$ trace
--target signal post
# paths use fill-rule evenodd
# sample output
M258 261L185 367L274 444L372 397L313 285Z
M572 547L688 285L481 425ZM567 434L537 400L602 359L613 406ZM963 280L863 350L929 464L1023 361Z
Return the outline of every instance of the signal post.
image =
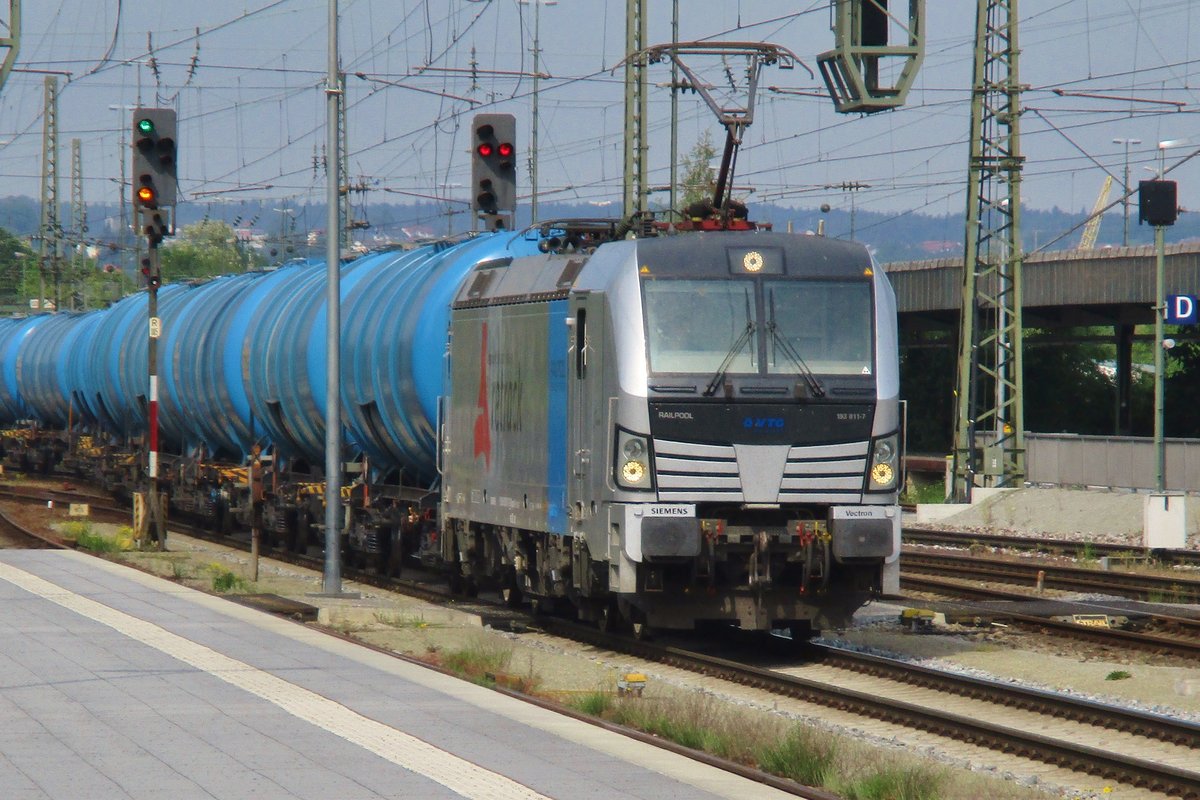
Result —
M163 108L136 108L132 118L132 178L134 215L147 239L147 256L142 259L141 272L145 276L148 295L148 380L147 406L148 428L148 468L149 488L146 494L146 522L155 546L162 549L166 546L165 510L159 489L158 438L158 342L162 334L162 325L158 313L158 289L162 282L158 248L164 237L171 234L169 219L177 197L177 176L176 111ZM138 526L137 537L144 542L147 526Z

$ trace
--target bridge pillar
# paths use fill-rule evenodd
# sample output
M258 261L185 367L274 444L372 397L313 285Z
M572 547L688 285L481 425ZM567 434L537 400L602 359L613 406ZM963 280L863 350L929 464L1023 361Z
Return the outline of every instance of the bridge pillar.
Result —
M1114 328L1116 344L1116 370L1115 374L1116 390L1116 402L1114 434L1124 436L1132 435L1132 406L1131 402L1132 386L1132 348L1134 332L1134 326L1130 324L1116 324Z

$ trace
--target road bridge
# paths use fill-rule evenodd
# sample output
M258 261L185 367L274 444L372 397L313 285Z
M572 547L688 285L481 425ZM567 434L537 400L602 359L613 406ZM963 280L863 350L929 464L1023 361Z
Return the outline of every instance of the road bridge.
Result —
M1152 324L1155 286L1155 253L1152 245L1044 252L1026 256L1023 262L1023 320L1026 327L1054 328L1104 325L1109 326ZM884 265L896 292L902 329L936 328L957 330L962 291L962 257L889 263ZM1167 245L1164 260L1167 294L1195 294L1200 292L1200 241Z
M1061 330L1069 341L1096 340L1094 332L1087 335L1065 329L1101 326L1111 328L1111 336L1099 339L1116 345L1117 409L1114 433L1127 434L1132 428L1130 396L1132 376L1132 344L1135 337L1134 326L1154 324L1156 250L1150 245L1083 250L1064 250L1027 255L1023 262L1022 311L1024 327ZM956 348L963 284L962 257L930 260L898 262L883 265L896 291L902 347L937 345ZM1200 294L1200 242L1193 241L1166 246L1164 262L1166 294ZM1197 336L1194 327L1181 335L1186 339Z

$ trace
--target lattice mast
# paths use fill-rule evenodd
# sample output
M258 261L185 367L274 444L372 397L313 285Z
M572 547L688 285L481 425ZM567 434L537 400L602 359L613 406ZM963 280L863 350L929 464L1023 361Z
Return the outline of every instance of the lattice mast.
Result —
M644 49L647 36L646 0L626 0L626 58L624 64L624 77L625 91L623 203L623 218L627 220L647 209L648 182L647 157L647 71L645 62L632 57Z
M19 53L21 25L21 0L10 0L9 7L9 16L6 24L0 24L0 50L4 53L0 59L0 90L4 86Z
M70 175L71 191L71 220L70 239L72 256L70 260L70 278L72 295L70 306L72 312L80 307L86 310L86 295L83 282L83 272L87 263L87 240L88 228L86 216L86 205L83 194L83 181L81 140L74 137L71 141L71 171Z
M48 270L53 274L55 290L55 311L59 306L59 271L62 253L62 226L59 218L58 135L57 117L58 105L58 76L48 75L44 80L43 142L41 178L41 213L39 233L39 286L38 309L43 311L46 299L45 278Z
M1022 361L1022 254L1020 232L1020 186L1023 163L1019 139L1020 98L1017 0L977 0L967 199L967 213L960 325L952 493L957 500L968 500L973 486L1020 487L1025 474Z

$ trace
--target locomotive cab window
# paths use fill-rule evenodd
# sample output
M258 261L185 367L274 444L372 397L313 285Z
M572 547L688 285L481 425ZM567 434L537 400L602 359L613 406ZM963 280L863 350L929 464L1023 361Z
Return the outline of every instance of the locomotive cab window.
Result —
M791 373L796 369L787 351L796 352L814 373L830 375L870 375L873 371L873 336L871 287L867 282L769 281L764 284L768 330L774 330L766 338L767 354L766 365L768 374Z
M727 373L756 373L758 369L757 329L754 285L747 281L662 280L644 283L644 294L650 368L654 373L712 373L728 358Z
M784 375L807 371L828 375L872 375L874 362L872 289L869 281L792 279L769 274L731 279L656 279L643 281L643 290L648 364L652 374L710 375L719 371L724 375ZM764 270L771 268L770 252L762 257ZM757 266L757 251L748 251Z

